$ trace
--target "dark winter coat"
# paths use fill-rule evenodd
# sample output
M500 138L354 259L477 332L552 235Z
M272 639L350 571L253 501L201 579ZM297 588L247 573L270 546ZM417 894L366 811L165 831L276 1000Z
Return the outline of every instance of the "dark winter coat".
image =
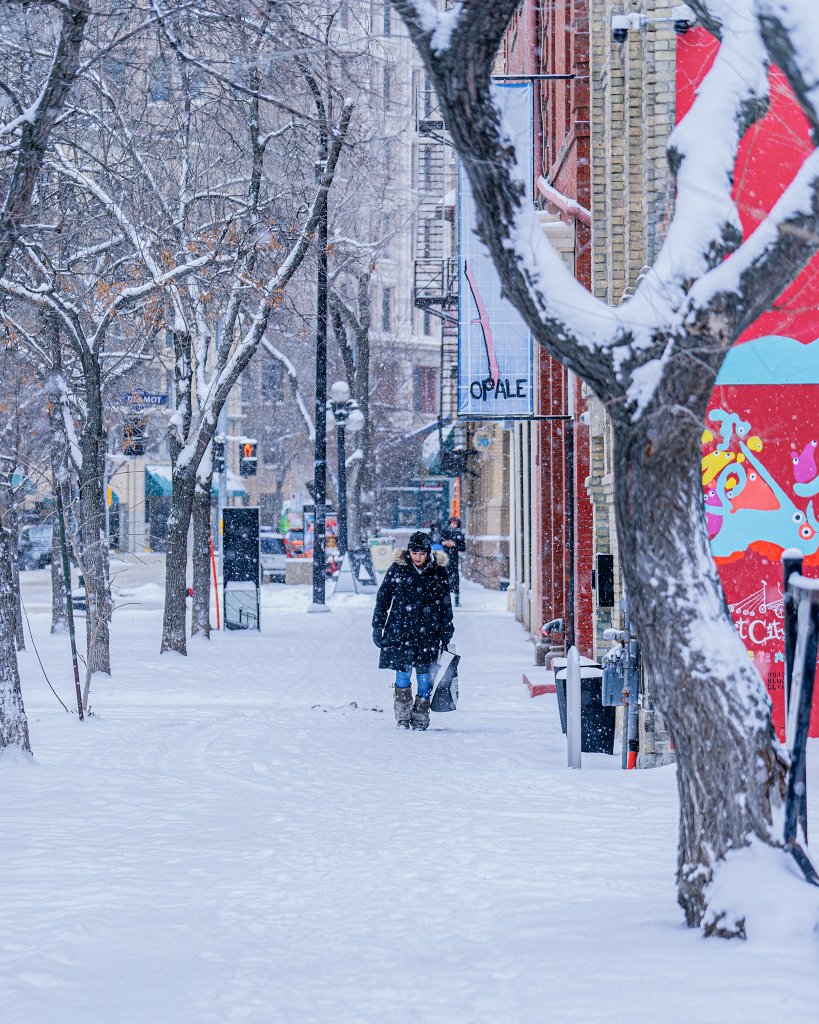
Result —
M441 541L451 540L455 542L455 547L444 546L444 549L449 559L449 563L447 567L449 578L457 581L459 569L459 553L466 551L466 544L465 535L462 529L451 527L447 525L441 530Z
M374 631L382 630L379 668L405 670L413 666L425 666L435 662L442 646L449 642L454 632L452 607L446 568L447 558L442 552L433 552L420 573L416 570L407 552L399 549L378 590L372 624Z

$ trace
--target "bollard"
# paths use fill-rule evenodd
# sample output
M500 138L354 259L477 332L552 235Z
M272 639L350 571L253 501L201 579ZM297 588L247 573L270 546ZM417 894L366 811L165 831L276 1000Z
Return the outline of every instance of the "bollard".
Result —
M568 758L568 768L581 769L581 683L580 658L577 650L574 646L568 651L566 670L567 732Z

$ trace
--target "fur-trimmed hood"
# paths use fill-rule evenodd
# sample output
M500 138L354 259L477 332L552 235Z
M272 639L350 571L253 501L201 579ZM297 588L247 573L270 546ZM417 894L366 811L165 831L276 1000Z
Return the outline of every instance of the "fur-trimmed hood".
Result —
M413 564L409 556L408 548L396 548L393 561L398 564L406 564L411 565ZM445 552L436 550L429 552L436 563L442 567L447 566L449 559Z

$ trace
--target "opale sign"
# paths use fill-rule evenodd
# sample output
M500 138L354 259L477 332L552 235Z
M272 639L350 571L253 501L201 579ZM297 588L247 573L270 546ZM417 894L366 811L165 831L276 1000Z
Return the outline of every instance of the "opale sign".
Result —
M502 294L501 283L489 252L476 235L477 215L468 178L459 164L458 174L459 244L458 413L459 417L504 418L532 415L534 409L533 366L533 343L531 333L517 310ZM533 146L533 92L531 83L495 83L494 94L514 143L519 168L525 180L527 196L531 202Z

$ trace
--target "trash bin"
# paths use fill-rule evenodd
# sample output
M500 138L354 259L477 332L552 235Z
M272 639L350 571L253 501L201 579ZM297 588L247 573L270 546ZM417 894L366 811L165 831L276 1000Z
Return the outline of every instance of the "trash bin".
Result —
M587 753L598 753L613 754L615 731L615 721L616 707L604 707L602 699L602 667L588 659L581 659L581 751ZM556 690L562 732L566 732L567 724L565 659L554 659Z

